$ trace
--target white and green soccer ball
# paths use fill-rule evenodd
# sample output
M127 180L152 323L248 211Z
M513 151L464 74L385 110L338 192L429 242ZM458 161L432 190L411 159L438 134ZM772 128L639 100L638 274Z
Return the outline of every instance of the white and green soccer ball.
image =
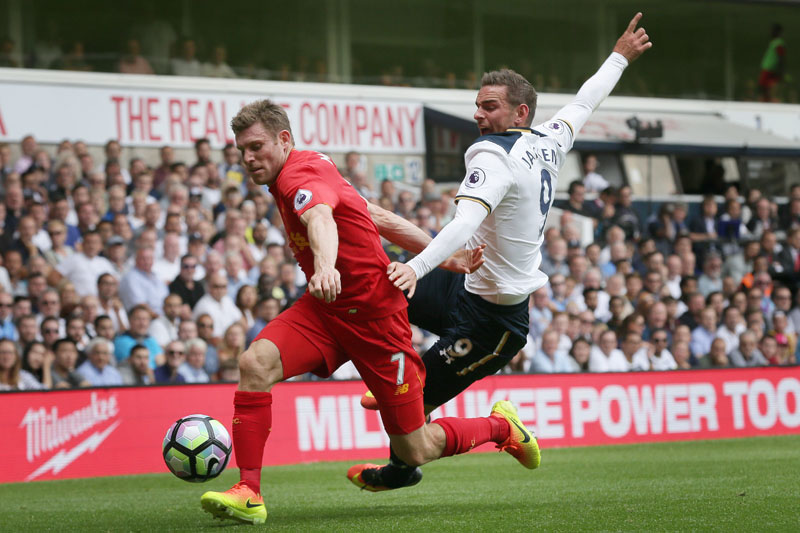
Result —
M226 467L230 458L232 446L230 435L222 423L208 416L200 414L194 414L179 419L169 428L163 441L162 454L165 462L169 470L178 477L188 482L205 482L218 476Z

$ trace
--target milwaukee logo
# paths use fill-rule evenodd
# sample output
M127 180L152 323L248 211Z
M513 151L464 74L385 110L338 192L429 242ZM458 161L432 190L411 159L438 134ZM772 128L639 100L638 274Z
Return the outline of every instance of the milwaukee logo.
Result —
M92 392L89 405L62 416L59 416L58 407L54 406L48 410L43 407L28 409L19 426L26 428L26 457L28 462L32 462L42 454L54 450L97 425L116 416L119 412L116 394L105 398L99 398L97 392Z

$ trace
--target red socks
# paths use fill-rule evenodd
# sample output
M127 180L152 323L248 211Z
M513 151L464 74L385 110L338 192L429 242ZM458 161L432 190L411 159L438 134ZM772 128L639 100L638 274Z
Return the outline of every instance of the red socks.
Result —
M483 418L461 418L447 417L438 419L431 422L440 425L445 432L446 438L445 447L440 457L445 457L465 453L478 446L487 442L501 443L508 438L510 430L506 419L490 416Z
M255 492L260 493L260 482L263 453L266 441L271 430L272 418L271 406L272 402L272 395L268 392L253 392L236 390L234 398L234 416L232 422L233 440L237 463L240 469L241 481L245 482Z

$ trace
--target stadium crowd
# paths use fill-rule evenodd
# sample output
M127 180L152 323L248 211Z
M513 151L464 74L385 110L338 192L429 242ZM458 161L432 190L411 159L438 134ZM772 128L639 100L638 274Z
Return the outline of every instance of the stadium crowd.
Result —
M123 165L118 141L107 142L104 161L95 161L84 142L63 141L51 154L28 135L20 144L20 157L12 161L10 145L0 143L0 250L0 390L221 381L238 381L237 357L265 325L302 295L306 281L289 250L279 215L269 192L249 181L236 148L228 144L216 158L207 139L196 141L194 162L176 161L172 147L162 147L159 162L151 167L136 156ZM587 164L587 175L570 183L568 199L557 202L542 250L542 268L551 282L531 296L529 344L512 360L507 371L533 373L631 371L788 365L797 363L800 311L800 184L792 187L788 204L780 206L754 189L742 200L736 186L727 187L721 208L713 196L705 197L696 218L684 203L666 203L644 221L633 206L630 187L612 188ZM364 157L351 152L340 171L366 199L404 216L433 236L453 217L455 190L440 192L429 179L415 192L385 180L374 191L362 171ZM432 334L413 328L413 344L421 353L436 341ZM588 245L581 245L581 229L589 219L595 232ZM391 260L408 260L407 252L385 242ZM358 376L351 363L333 375L341 380ZM599 191L589 200L585 191Z

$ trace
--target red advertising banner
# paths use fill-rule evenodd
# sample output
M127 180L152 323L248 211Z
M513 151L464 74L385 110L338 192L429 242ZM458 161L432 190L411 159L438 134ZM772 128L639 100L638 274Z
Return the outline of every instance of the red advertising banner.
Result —
M438 416L486 417L495 401L508 399L517 404L522 421L535 429L543 447L556 447L800 433L800 367L650 373L494 376L481 381L432 414ZM0 482L37 480L160 472L166 471L160 454L162 438L173 421L193 413L207 414L230 426L234 385L189 385L183 386L14 393L0 395L0 432L4 440L3 466L0 470ZM386 455L388 443L377 412L362 410L359 402L365 386L360 382L301 382L280 384L273 389L273 427L264 458L265 466L325 460L355 460Z

